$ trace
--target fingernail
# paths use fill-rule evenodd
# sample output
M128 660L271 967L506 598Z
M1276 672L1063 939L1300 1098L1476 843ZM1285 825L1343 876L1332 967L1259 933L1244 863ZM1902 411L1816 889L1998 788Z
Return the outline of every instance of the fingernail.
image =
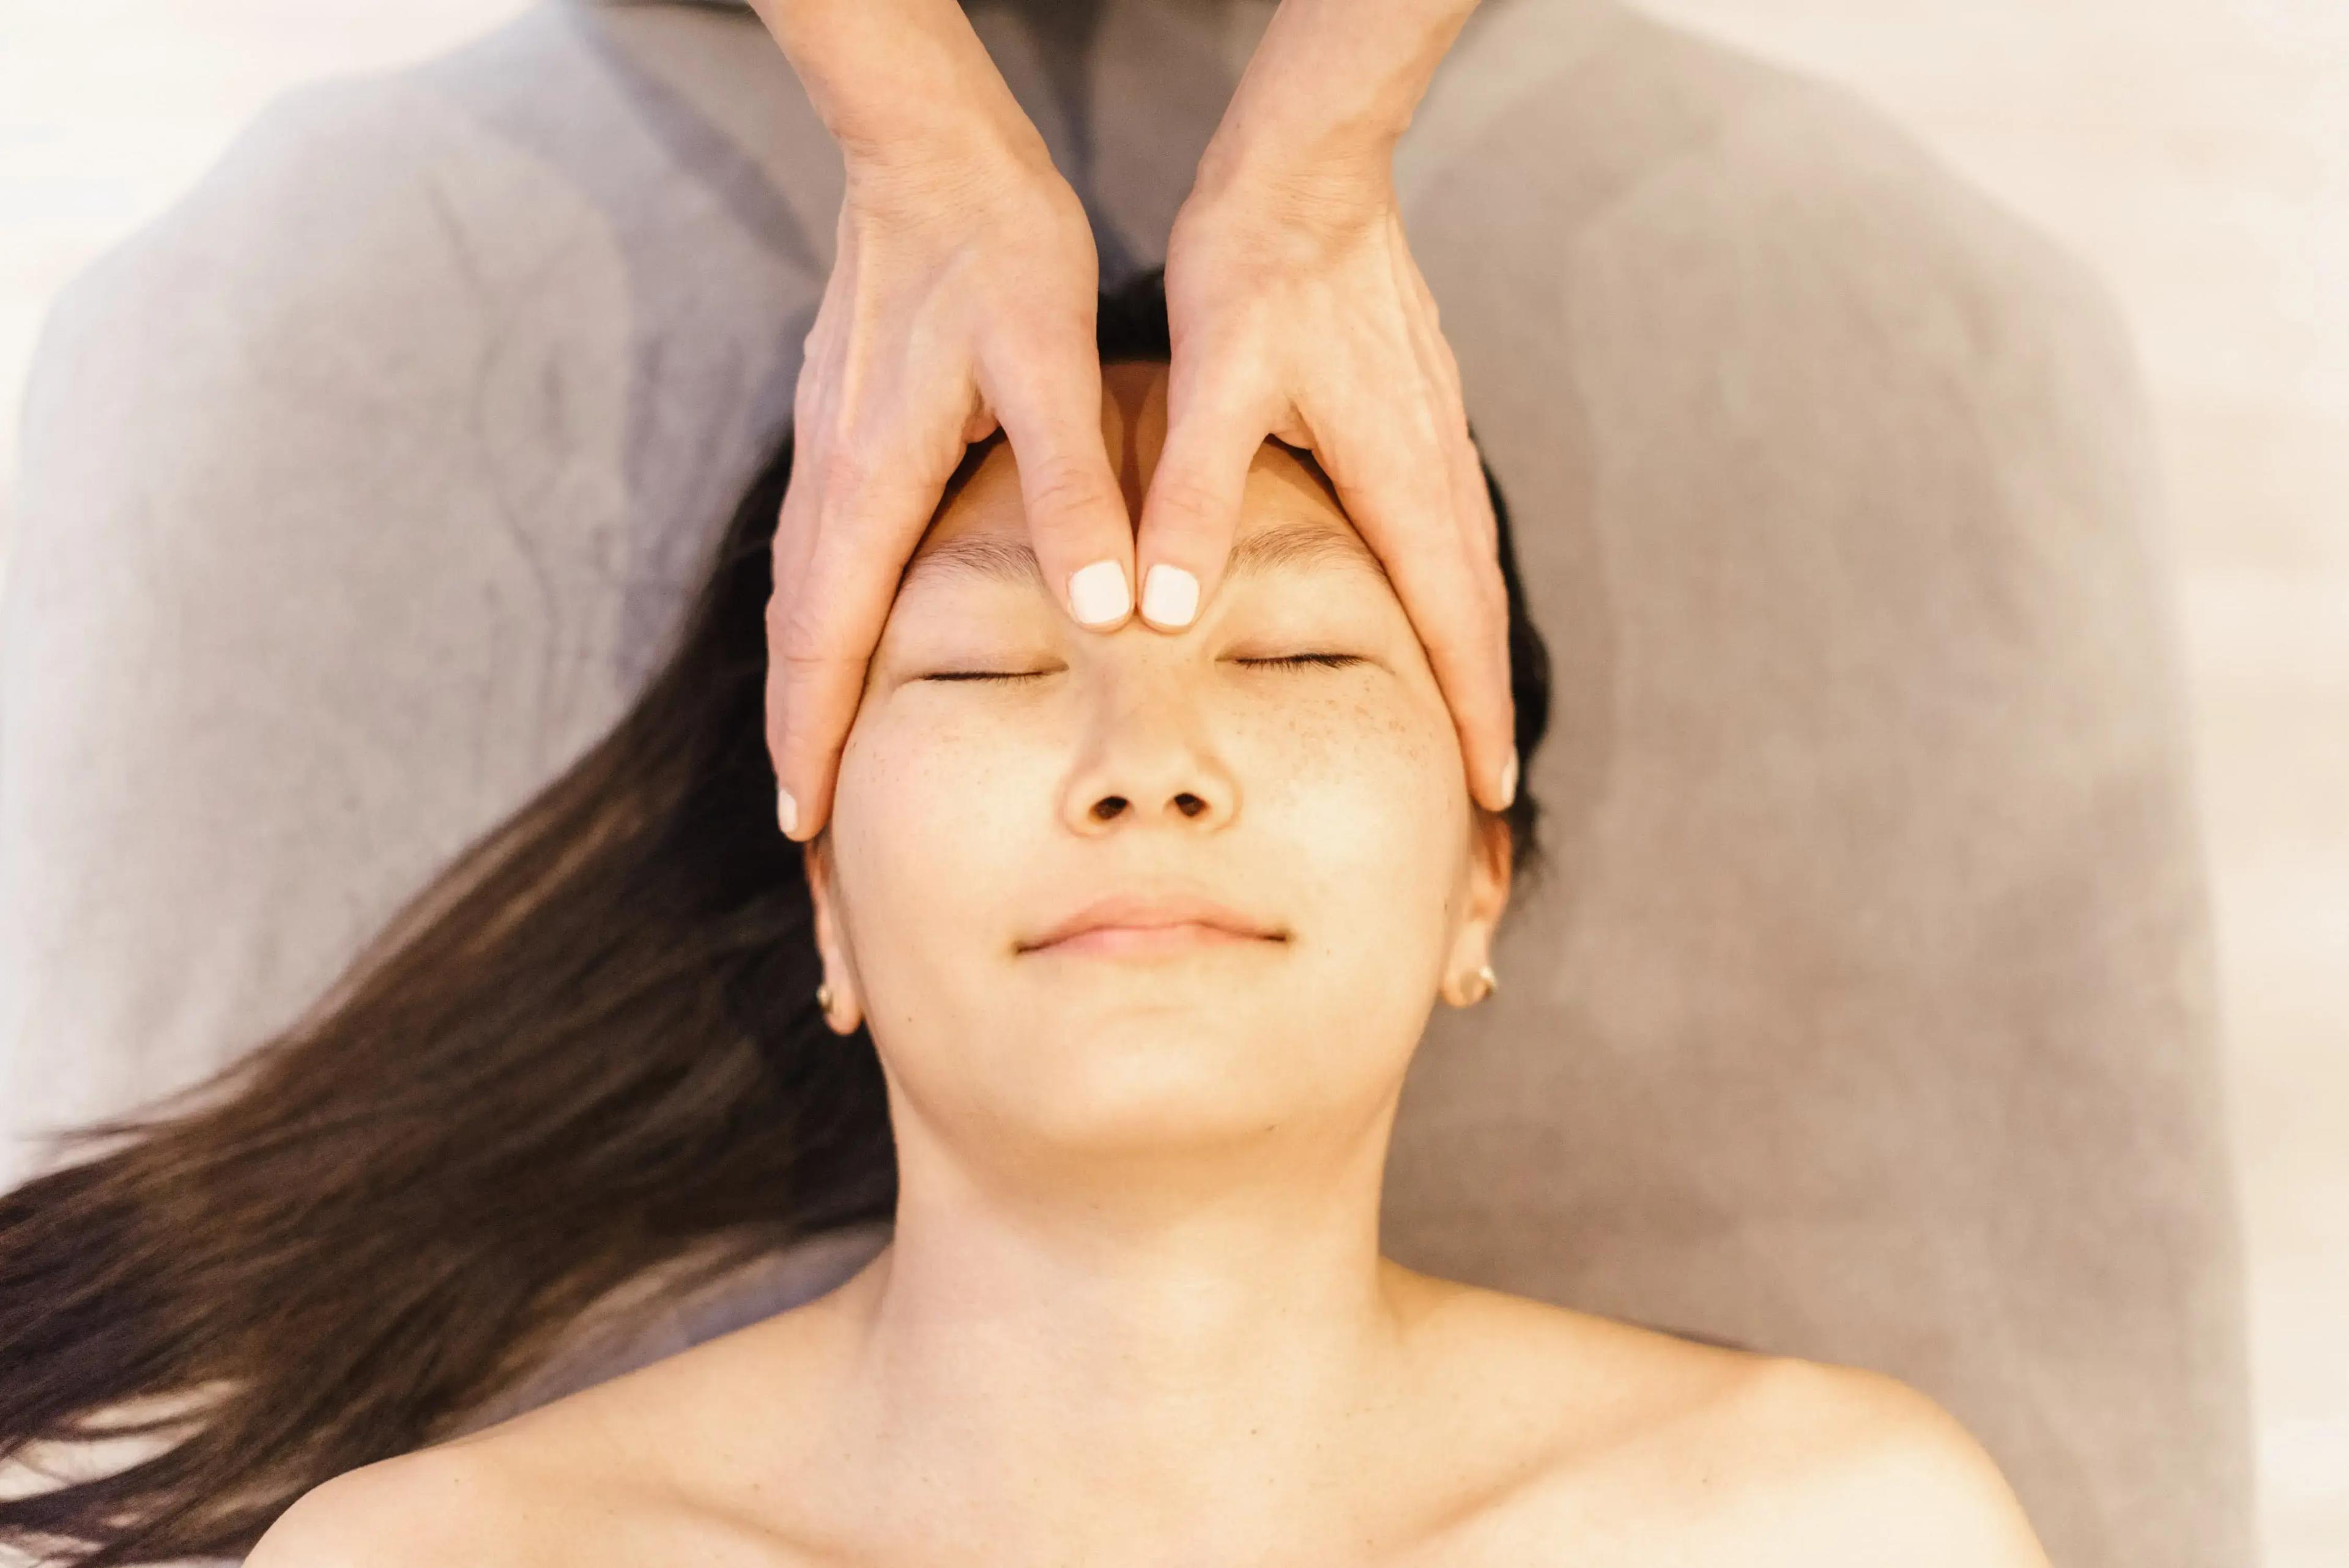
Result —
M795 799L789 791L779 787L778 794L778 818L781 828L785 836L790 837L795 834L798 814Z
M1131 607L1130 591L1123 565L1114 559L1103 559L1074 572L1068 582L1070 597L1075 618L1082 624L1093 626L1123 620Z
M1514 802L1519 777L1519 760L1516 749L1513 746L1504 769L1501 781L1501 793L1504 810Z
M1178 628L1189 625L1196 611L1200 588L1195 576L1185 569L1163 563L1154 566L1147 574L1142 608L1146 618L1157 625Z

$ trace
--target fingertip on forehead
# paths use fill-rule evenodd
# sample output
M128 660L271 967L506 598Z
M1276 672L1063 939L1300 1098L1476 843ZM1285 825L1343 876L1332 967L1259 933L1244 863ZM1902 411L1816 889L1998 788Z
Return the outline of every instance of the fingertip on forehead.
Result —
M1154 476L1167 434L1169 366L1156 361L1112 361L1102 365L1102 430L1106 455L1123 493L1129 516L1138 526L1149 482ZM1360 537L1325 471L1313 453L1267 436L1251 459L1236 538L1274 527L1293 533L1299 522L1320 521L1332 530ZM1016 454L1000 430L973 449L947 485L914 558L942 540L977 533L1025 536L1026 522Z

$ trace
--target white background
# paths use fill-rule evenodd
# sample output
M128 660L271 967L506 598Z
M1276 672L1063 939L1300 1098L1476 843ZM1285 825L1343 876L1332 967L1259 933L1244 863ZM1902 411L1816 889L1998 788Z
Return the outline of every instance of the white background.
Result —
M1962 171L2055 234L2100 268L2127 310L2151 375L2170 476L2228 1016L2230 1083L2250 1250L2264 1527L2271 1568L2328 1568L2349 1560L2349 1068L2342 1049L2349 1011L2349 2L2324 0L1651 0L1651 8L1849 85L1889 109ZM174 199L272 94L303 78L419 59L517 12L522 0L0 0L0 563L22 375L47 297L79 267Z

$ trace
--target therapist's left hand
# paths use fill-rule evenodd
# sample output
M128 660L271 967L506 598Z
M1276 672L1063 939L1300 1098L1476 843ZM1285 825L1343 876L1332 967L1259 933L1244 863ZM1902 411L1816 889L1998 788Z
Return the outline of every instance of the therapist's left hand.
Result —
M1516 784L1505 583L1497 562L1497 525L1467 424L1457 363L1438 326L1438 309L1406 243L1387 146L1346 156L1289 157L1210 151L1171 231L1165 275L1172 336L1167 435L1136 525L1135 557L1142 618L1166 630L1187 625L1216 591L1236 532L1245 478L1267 435L1314 452L1357 529L1381 559L1423 645L1454 720L1473 794L1488 809L1505 809Z

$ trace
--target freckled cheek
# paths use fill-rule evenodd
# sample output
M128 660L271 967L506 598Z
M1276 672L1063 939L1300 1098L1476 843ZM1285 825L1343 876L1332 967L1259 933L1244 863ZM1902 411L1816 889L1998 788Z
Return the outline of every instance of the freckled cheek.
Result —
M958 898L997 909L1053 818L1039 808L1066 768L1068 753L1030 719L1015 724L979 711L959 715L933 703L926 713L861 717L843 753L833 804L842 873L861 902L880 917L883 901L905 911L886 918L950 918Z
M982 700L961 704L944 701L905 705L908 711L858 728L843 758L843 780L854 765L856 786L897 818L933 818L961 825L953 831L964 832L991 815L1013 809L1031 809L1036 782L1048 769L1065 769L1070 749L1061 723L1042 714L990 711Z
M1393 895L1423 884L1440 892L1456 846L1465 832L1466 786L1456 742L1443 713L1431 715L1405 694L1379 692L1288 703L1253 738L1256 753L1244 766L1242 787L1259 808L1260 828L1298 845L1332 884L1359 892L1371 885Z

